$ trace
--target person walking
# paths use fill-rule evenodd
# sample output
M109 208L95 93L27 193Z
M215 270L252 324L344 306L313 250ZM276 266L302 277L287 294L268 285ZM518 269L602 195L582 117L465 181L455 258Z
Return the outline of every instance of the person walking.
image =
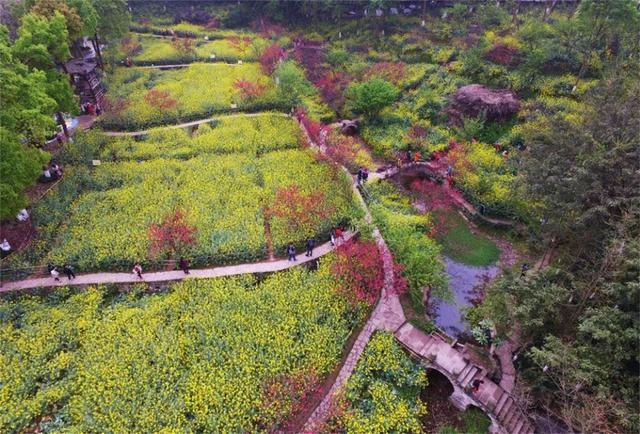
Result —
M338 227L335 230L335 236L336 242L342 240L344 240L342 228Z
M8 256L11 252L11 246L9 242L5 237L0 245L0 248L1 258L4 258Z
M190 274L189 271L189 264L187 260L185 258L181 257L179 261L179 265L180 269L185 273L183 274Z
M54 280L59 282L60 281L59 276L59 271L58 271L56 266L53 266L50 270L50 274L51 276Z
M526 262L522 264L521 269L521 273L520 277L524 277L529 269L530 269L530 265Z
M336 238L335 234L335 230L333 228L330 232L330 240L331 246L335 246Z
M485 382L482 380L476 379L472 381L471 388L470 390L472 394L476 394L479 390L480 386Z
M313 250L315 246L315 241L312 237L307 240L306 245L307 250L306 255L308 257L312 257L313 255Z
M296 251L294 246L293 243L290 243L287 248L288 260L291 261L296 261Z
M357 175L357 184L359 187L362 183L363 177L363 173L364 171L362 167L361 166L358 170Z
M72 266L68 264L64 264L63 266L63 270L64 274L68 277L68 280L71 280L76 278L76 276L75 274Z
M140 264L141 263L136 263L133 268L132 271L132 273L137 275L139 279L142 279L142 268Z

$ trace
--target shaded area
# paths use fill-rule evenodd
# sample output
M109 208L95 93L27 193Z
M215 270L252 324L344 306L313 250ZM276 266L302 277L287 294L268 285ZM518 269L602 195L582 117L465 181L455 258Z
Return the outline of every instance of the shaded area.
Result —
M422 419L423 430L427 433L486 433L490 424L490 419L480 410L473 406L463 412L458 411L453 404L448 398L453 392L453 386L449 380L442 374L436 370L430 369L427 373L429 385L421 391L420 399L427 405L428 412Z

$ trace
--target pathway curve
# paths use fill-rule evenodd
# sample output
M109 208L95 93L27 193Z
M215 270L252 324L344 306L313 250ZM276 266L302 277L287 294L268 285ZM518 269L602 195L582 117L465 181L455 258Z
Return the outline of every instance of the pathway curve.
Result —
M196 278L209 278L258 273L277 272L317 259L333 251L336 247L328 242L315 248L313 257L307 257L303 254L297 255L297 261L289 261L285 259L225 266L202 269L192 269L187 276L183 271L164 271L144 273L142 281L131 273L95 273L78 275L76 279L68 281L62 274L58 283L52 277L28 279L19 281L7 282L0 288L0 292L6 292L45 287L88 285L112 283L163 282ZM352 232L345 232L345 240L349 239L355 234Z
M373 235L383 259L384 283L381 296L372 314L360 333L344 362L333 385L309 418L303 428L304 433L317 433L329 415L335 393L343 387L354 369L371 336L375 330L390 331L403 346L420 358L425 366L438 370L448 377L459 394L453 400L461 410L472 404L483 410L492 419L492 431L496 433L521 434L533 434L533 427L526 413L519 408L516 399L489 378L487 370L472 363L465 353L463 346L451 344L436 333L427 334L416 328L406 320L398 295L394 289L394 276L393 257L380 232L374 224ZM359 189L352 182L352 188L364 211L366 223L373 225L373 219ZM320 135L321 144L313 141L303 122L299 122L301 129L307 140L318 152L324 152L327 148L322 142L325 136ZM470 394L468 387L474 379L482 380L483 384L476 393ZM339 167L353 179L345 167Z
M289 117L289 114L278 112L260 112L256 113L238 113L222 115L219 115L207 118L179 124L161 127L152 128L152 129L129 132L109 131L104 131L103 134L111 137L134 136L139 136L148 135L150 132L155 131L169 129L175 129L186 128L202 124L209 123L216 120L224 119L228 119L240 117L257 117L269 115L271 116L276 115L276 116Z

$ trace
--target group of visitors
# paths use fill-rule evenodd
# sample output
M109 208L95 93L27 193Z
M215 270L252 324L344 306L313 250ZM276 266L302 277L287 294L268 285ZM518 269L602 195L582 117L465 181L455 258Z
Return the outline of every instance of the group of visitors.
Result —
M56 281L60 281L59 274L60 276L60 267L62 271L67 277L69 281L76 278L76 276L73 267L69 264L65 263L62 267L57 266L50 263L47 267L49 273L52 278Z
M342 241L344 240L344 231L341 227L337 227L331 230L330 236L330 240L331 246L335 246L339 240ZM316 245L316 241L314 237L309 237L306 242L306 250L305 257L313 257L313 251ZM286 249L287 256L289 261L297 261L296 254L296 249L293 243L289 243Z
M369 176L368 168L360 167L357 173L357 185L360 186L364 184L367 180Z
M87 102L81 105L81 110L83 114L93 115L94 116L101 113L99 113L100 110L98 106L92 102Z
M52 161L47 165L43 166L43 170L42 175L40 179L41 182L46 183L52 182L60 179L63 175L63 170L61 166Z

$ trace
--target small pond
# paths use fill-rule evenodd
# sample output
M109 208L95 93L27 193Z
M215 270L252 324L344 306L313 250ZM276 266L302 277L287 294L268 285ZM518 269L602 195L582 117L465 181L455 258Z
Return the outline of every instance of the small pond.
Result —
M445 269L449 279L449 286L452 297L451 303L434 296L429 301L428 311L435 324L451 336L463 339L470 337L470 329L463 317L465 309L473 306L473 301L477 299L479 295L478 289L498 274L500 268L496 265L481 267L469 266L445 257Z

